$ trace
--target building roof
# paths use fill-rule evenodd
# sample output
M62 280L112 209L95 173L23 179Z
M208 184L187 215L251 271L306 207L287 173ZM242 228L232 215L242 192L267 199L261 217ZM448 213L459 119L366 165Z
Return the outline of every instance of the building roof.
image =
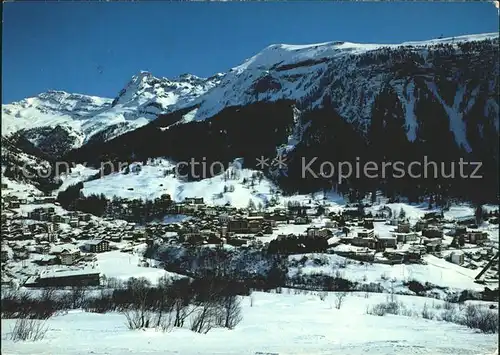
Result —
M85 245L98 245L103 242L105 242L105 240L101 239L95 239L85 242Z
M261 220L265 218L262 216L249 216L245 218L247 218L247 220Z
M90 275L100 275L100 272L93 269L56 269L52 270L46 270L42 271L39 275L40 279L52 278L65 277L75 276Z

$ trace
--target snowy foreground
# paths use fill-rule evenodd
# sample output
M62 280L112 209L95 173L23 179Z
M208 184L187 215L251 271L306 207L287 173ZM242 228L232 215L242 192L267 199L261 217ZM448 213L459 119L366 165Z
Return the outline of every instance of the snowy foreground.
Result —
M386 300L387 295L373 293L367 299L363 293L351 293L345 299L340 310L335 308L335 296L331 293L323 301L314 293L296 295L292 290L283 290L283 294L275 294L256 292L242 300L243 320L234 330L214 329L206 334L199 334L186 329L177 329L167 332L152 329L144 330L128 330L125 324L125 316L116 313L100 314L72 311L67 314L54 317L47 322L49 329L44 339L38 342L11 342L8 334L14 325L15 320L2 320L2 354L184 354L259 354L263 355L306 354L338 354L344 355L368 353L372 355L411 354L425 354L482 355L493 354L498 345L497 334L483 334L462 326L441 321L424 319L418 316L425 304L435 313L439 315L438 305L441 301L412 296L397 296L397 300L414 312L414 316L379 316L366 314L367 307Z

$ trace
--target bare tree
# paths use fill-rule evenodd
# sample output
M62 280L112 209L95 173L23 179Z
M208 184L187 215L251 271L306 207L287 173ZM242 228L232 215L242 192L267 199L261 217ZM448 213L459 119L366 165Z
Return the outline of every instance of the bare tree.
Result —
M230 329L232 329L242 320L241 307L241 300L238 296L230 295L223 298L221 306L222 306L222 322L219 322L218 324Z
M168 292L169 301L173 312L174 323L173 326L176 327L183 327L185 320L194 310L190 306L190 302L192 298L192 294L190 290L190 279L182 279L174 281Z
M56 298L56 288L52 287L47 287L47 288L42 289L41 300L46 301L54 301Z
M335 307L336 309L340 309L344 300L347 295L347 292L336 292L335 295Z
M131 302L122 312L126 317L128 326L130 329L149 328L152 316L150 305L148 303L148 296L150 292L150 288L151 284L150 281L144 278L132 278L128 280L128 288L131 293Z
M155 303L154 307L156 312L155 319L155 323L156 327L160 327L164 330L169 327L171 322L170 317L168 319L164 319L165 315L169 315L173 308L173 302L170 302L168 295L169 295L168 291L171 286L171 281L166 277L162 277L158 280L158 284L155 297Z
M46 320L42 320L25 318L18 318L10 335L10 340L15 341L35 341L42 340L45 336L49 328L46 325Z
M199 290L200 294L197 295L195 313L191 323L191 330L200 333L207 333L212 327L218 323L220 323L224 316L222 304L223 304L223 298L215 283L215 279L209 279L204 288Z
M191 326L191 330L200 333L207 333L217 322L217 320L221 318L220 312L221 308L215 303L207 300L200 303L196 309L195 313L192 320Z
M85 300L86 292L85 288L82 286L72 286L71 289L69 301L71 309L75 309L82 308L84 305Z

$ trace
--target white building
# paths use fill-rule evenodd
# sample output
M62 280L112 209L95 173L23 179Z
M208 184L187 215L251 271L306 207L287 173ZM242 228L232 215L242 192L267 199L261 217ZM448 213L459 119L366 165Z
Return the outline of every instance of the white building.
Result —
M454 251L450 254L451 260L451 262L458 265L462 265L464 262L464 253L461 251Z

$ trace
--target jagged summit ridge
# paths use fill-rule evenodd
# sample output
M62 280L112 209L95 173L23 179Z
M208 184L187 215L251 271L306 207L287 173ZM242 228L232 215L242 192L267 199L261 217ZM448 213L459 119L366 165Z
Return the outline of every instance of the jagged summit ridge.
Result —
M61 128L69 132L72 137L76 137L69 146L76 148L97 137L106 140L142 126L154 119L160 114L171 112L189 105L190 101L199 96L217 84L220 80L220 76L216 76L206 79L197 77L193 75L184 75L176 79L158 78L146 71L142 71L132 77L115 99L103 98L81 94L73 94L58 90L50 90L41 94L2 106L2 135L9 135L16 132L45 128L42 130ZM36 145L39 138L31 140Z

